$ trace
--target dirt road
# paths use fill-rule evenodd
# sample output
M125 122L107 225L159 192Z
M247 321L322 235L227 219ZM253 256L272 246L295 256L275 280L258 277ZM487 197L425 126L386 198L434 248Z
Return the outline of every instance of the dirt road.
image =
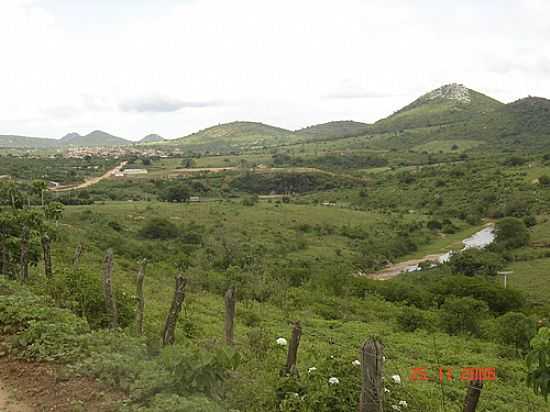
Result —
M123 167L129 162L123 161L117 166L111 169L102 175L101 176L89 179L82 183L77 185L61 186L48 189L53 192L62 192L83 189L91 186L96 184L102 180L110 177L116 173L120 172Z
M390 265L386 268L374 273L368 274L367 277L372 279L381 280L385 280L390 279L402 273L402 272L406 272L408 268L412 268L418 265L423 262L430 261L437 262L441 256L445 255L443 254L426 255L423 258L410 260L405 261Z

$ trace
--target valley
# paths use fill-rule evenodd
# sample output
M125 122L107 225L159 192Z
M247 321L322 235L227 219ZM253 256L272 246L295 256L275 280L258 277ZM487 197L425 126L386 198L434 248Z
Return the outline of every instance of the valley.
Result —
M109 401L104 410L151 412L168 411L334 412L356 410L362 383L361 349L364 342L380 341L384 346L383 411L461 411L469 384L458 372L467 367L495 368L496 379L484 381L478 411L550 411L544 392L527 360L548 342L545 334L550 324L550 284L547 271L550 255L550 126L546 99L526 98L507 105L456 83L436 88L386 118L370 124L351 121L335 121L292 131L256 122L234 122L217 125L174 140L150 134L144 143L119 141L100 132L82 136L73 134L47 144L0 136L0 224L0 336L7 349L1 351L0 360L54 368L64 389L93 381L91 393L76 392L72 404L91 411L103 394ZM288 354L298 321L301 335L295 361L288 370ZM236 299L232 336L228 337L228 299ZM412 371L426 367L430 379L417 381ZM0 374L1 385L14 389L18 381ZM454 379L438 380L440 370L455 371ZM40 403L39 394L27 393L26 405ZM21 369L27 380L32 367ZM508 273L506 288L501 273Z

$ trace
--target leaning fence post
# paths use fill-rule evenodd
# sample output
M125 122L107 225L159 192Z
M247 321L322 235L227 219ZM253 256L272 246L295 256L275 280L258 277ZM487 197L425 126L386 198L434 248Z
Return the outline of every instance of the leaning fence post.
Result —
M295 321L293 327L290 342L288 348L287 360L286 365L284 371L285 374L298 375L297 364L297 357L298 349L302 332L301 326L299 321Z
M176 278L176 286L173 299L172 304L167 316L163 333L163 346L175 343L175 329L178 317L184 300L185 294L185 288L187 281L183 276L179 275Z
M111 328L118 328L118 313L117 309L116 302L113 296L112 278L113 264L113 251L110 247L107 251L104 261L103 285L104 295L107 313L111 315Z
M75 251L73 258L73 265L76 270L79 270L80 260L81 255L82 251L82 243L79 243L76 248Z
M483 387L483 381L479 379L471 381L470 382L464 402L464 407L463 412L475 412L480 397L481 391Z
M47 233L44 233L41 240L43 250L44 268L45 275L48 277L52 277L52 263L51 256L50 239Z
M28 227L24 226L22 230L21 240L20 245L20 280L24 282L28 281L29 273L29 236L30 236Z
M359 412L383 412L383 396L384 392L383 383L383 360L384 346L377 338L372 338L365 341L361 349L362 386L361 391L359 407Z
M233 345L234 341L234 322L235 316L236 298L235 287L230 287L226 292L224 297L225 305L225 322L224 327L225 337L225 341L227 345Z
M137 301L136 314L136 331L138 336L143 335L144 308L144 293L143 289L145 272L145 268L147 263L147 259L144 259L139 262L139 269L136 278L136 297Z

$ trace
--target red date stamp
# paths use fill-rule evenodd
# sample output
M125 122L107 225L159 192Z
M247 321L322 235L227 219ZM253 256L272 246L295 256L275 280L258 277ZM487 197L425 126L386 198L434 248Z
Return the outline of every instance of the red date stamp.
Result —
M450 382L456 379L463 381L496 381L496 368L492 367L463 367L459 369L447 367L449 368L438 367L438 373L437 377L440 382ZM431 381L436 380L430 375L427 367L417 367L410 370L409 381Z

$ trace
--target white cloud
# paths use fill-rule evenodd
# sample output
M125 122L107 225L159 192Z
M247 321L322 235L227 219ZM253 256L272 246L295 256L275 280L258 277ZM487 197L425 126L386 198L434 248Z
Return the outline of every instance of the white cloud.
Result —
M1 133L61 136L71 130L101 129L133 139L152 131L168 136L180 136L209 125L232 120L259 120L293 129L317 122L346 119L369 122L391 113L423 92L449 82L459 82L483 92L501 90L496 97L509 101L527 94L550 96L549 30L550 3L540 0L501 0L450 2L430 0L409 1L351 0L340 2L325 0L278 1L162 0L151 2L135 0L80 2L65 0L7 0L0 2L0 48L4 57L0 69L0 117Z

